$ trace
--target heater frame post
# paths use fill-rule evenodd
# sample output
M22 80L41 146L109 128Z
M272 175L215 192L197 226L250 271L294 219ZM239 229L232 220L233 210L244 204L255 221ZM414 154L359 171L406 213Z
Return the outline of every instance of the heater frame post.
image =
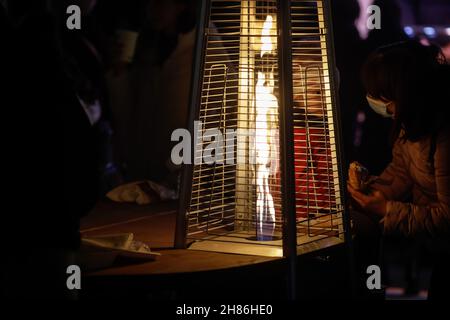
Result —
M196 41L193 59L192 72L192 76L189 111L187 127L192 137L196 137L194 122L198 118L200 110L197 107L201 99L201 80L202 68L205 58L204 51L206 43L206 35L205 30L209 27L206 25L208 22L207 15L210 5L210 0L206 1L201 1L201 5L198 6L198 17ZM183 166L179 189L179 204L176 225L174 244L175 249L183 249L187 248L187 229L186 212L189 206L192 190L193 167L196 161L197 141L191 141L191 150L192 160L190 164L183 164Z
M296 299L297 265L297 245L296 212L295 177L294 150L293 112L292 108L293 102L292 47L291 22L291 1L277 1L278 54L279 64L279 72L280 106L279 110L280 122L280 141L282 182L281 182L283 209L283 255L287 258L288 266L287 280L288 298L292 300Z

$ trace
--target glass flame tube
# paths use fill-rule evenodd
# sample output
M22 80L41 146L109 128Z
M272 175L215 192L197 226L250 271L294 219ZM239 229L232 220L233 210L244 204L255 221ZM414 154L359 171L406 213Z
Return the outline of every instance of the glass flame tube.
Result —
M272 240L275 226L275 208L272 194L270 188L270 176L277 173L278 132L277 123L278 101L274 94L274 75L272 70L268 72L258 72L257 81L255 91L255 137L254 141L255 155L255 166L257 202L257 240L261 241L268 240ZM262 58L267 54L273 53L273 45L271 37L271 31L273 24L273 20L272 16L268 15L263 25L260 42L261 43L260 56Z

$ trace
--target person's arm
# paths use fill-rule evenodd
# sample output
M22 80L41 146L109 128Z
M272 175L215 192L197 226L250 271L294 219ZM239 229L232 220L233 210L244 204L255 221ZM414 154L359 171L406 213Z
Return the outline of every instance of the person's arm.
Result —
M446 130L438 136L436 143L436 152L434 158L436 186L437 192L437 202L429 205L418 205L391 200L386 202L386 213L382 221L386 233L399 232L406 236L416 236L420 235L429 238L450 239L450 178L450 135L449 130Z
M370 185L370 189L380 191L383 193L387 200L395 200L399 201L404 199L411 191L413 183L408 173L404 159L403 142L397 139L392 152L393 157L392 161L379 177Z

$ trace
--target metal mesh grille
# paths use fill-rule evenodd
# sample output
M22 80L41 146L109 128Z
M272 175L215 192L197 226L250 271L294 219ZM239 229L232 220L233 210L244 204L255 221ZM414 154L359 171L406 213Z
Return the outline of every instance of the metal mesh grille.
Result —
M283 216L280 166L278 61L277 24L277 1L235 1L211 0L208 13L207 26L204 36L204 55L201 79L201 96L197 119L200 123L194 128L196 148L190 201L187 213L187 230L189 239L203 240L264 246L281 249ZM297 241L299 247L326 238L342 238L342 213L336 152L335 130L328 58L326 30L322 1L291 1L292 37L293 107L294 149L296 193Z
M292 40L293 94L295 166L296 194L296 209L299 230L307 230L308 234L323 234L339 236L343 233L342 218L342 204L339 187L340 183L336 151L336 142L332 95L330 83L330 75L333 70L329 69L327 34L328 30L325 21L323 1L297 1L293 0L291 6Z

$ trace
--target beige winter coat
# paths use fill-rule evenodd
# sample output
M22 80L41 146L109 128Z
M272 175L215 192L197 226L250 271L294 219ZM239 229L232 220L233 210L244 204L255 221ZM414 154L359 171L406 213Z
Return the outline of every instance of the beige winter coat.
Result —
M435 139L434 168L430 160L431 137L415 142L398 140L395 144L393 150L393 160L380 176L372 187L383 192L388 200L385 217L381 220L385 233L400 233L408 237L423 238L432 242L433 246L442 248L446 251L450 251L450 140L450 131L448 128L441 131Z

